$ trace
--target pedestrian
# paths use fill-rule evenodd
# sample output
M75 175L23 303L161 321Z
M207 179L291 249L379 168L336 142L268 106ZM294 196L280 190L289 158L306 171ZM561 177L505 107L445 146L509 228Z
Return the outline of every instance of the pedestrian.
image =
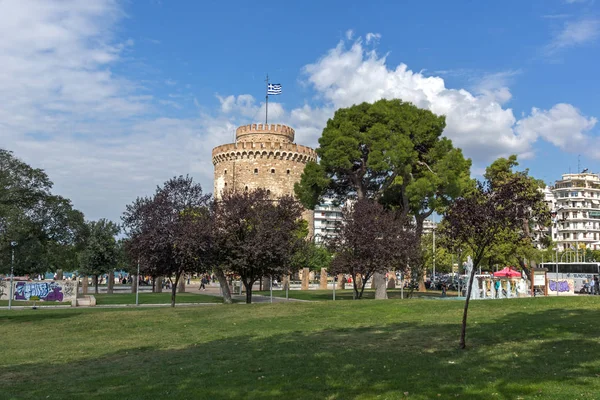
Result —
M500 298L500 291L501 285L500 280L496 280L495 284L494 282L496 294L496 298Z
M200 290L206 290L205 284L208 282L206 282L206 278L204 275L201 280Z

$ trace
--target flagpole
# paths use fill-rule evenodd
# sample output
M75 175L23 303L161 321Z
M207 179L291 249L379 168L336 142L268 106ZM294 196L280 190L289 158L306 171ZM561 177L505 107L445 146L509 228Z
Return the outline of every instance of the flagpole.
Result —
M266 80L266 97L265 95L266 101L265 120L265 125L269 124L268 123L268 88L269 80L268 75L267 73Z

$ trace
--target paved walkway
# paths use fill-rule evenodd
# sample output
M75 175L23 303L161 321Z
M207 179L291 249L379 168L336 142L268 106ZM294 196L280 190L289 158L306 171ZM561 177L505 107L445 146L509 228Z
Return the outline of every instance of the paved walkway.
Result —
M210 285L211 286L207 286L206 290L201 290L197 289L200 294L210 295L214 296L221 297L220 287L218 285L214 286ZM272 297L263 295L253 294L252 297L252 303L270 303ZM303 300L290 298L288 299L280 297L273 296L272 301L273 303L292 302L311 302L308 300ZM232 299L240 302L245 303L246 299L246 295L232 294ZM196 289L192 287L193 288L187 292L196 293Z

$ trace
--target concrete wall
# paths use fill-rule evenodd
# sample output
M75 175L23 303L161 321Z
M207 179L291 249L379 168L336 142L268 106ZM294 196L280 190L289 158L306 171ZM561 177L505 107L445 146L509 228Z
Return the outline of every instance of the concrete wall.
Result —
M31 297L36 296L42 301L71 302L77 297L77 281L67 280L55 281L17 281L13 282L13 300L30 300ZM10 281L0 281L0 300L8 300L10 295Z

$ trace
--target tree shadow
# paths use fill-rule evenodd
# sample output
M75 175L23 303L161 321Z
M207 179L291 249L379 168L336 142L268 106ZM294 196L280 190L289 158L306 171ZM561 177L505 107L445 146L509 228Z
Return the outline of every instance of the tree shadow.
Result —
M60 310L50 309L45 310L41 308L34 310L22 310L26 312L24 314L21 310L9 312L8 310L0 315L0 324L5 323L36 323L48 319L48 320L74 318L82 313L79 311L74 311L71 309Z
M47 397L101 399L119 398L142 399L161 397L189 399L294 399L315 398L338 399L378 398L467 398L472 399L571 398L575 387L580 398L582 393L597 393L600 389L600 345L597 334L597 313L591 310L559 309L532 313L510 313L485 323L478 323L475 316L468 332L468 350L457 350L458 324L425 324L413 322L326 330L308 333L293 331L267 336L238 335L201 343L192 343L186 348L166 349L144 346L111 353L102 357L64 364L30 363L0 368L0 385L6 398L43 398Z

